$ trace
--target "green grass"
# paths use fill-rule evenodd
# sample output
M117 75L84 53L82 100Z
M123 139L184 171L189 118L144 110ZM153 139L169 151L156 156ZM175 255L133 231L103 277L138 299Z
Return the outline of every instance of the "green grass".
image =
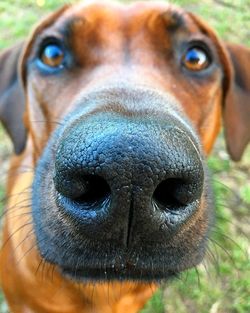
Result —
M213 154L208 160L209 166L214 174L212 178L216 201L216 225L212 231L209 251L202 265L183 274L180 278L161 288L144 308L143 313L199 313L245 313L250 312L250 264L247 252L249 248L249 241L250 177L250 150L240 164L234 164L229 160L222 143L224 139L220 138ZM221 1L205 0L201 1L195 0L177 0L172 2L183 6L200 15L210 23L218 32L223 39L239 43L243 43L250 46L250 0L225 0ZM27 0L0 0L0 7L0 49L11 45L20 39L25 38L35 24L39 21L42 16L69 1L57 0L39 0L35 1ZM0 161L5 162L9 152L9 143L0 127ZM7 312L0 293L0 313ZM4 193L4 187L0 179L0 198Z

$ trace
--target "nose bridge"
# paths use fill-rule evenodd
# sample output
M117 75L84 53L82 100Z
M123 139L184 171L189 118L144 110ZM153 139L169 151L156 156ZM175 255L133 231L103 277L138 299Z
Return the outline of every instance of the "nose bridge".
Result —
M117 61L116 64L108 63L110 64L102 64L99 68L95 69L93 79L94 83L103 86L113 86L115 82L116 86L120 86L126 85L131 88L127 88L132 90L134 86L142 86L146 89L153 89L163 93L164 92L168 93L171 89L170 86L171 82L171 78L165 72L164 78L158 68L150 67L149 64L128 63L124 63Z
M105 106L111 102L119 104L120 107L129 108L133 106L133 110L137 111L137 108L141 108L145 107L152 108L157 106L159 96L157 95L165 94L165 97L173 99L169 103L174 103L179 106L174 98L174 95L171 96L168 92L167 83L167 78L165 82L165 86L163 86L161 77L156 73L142 66L138 65L114 64L102 64L94 69L96 70L90 72L87 84L86 84L84 76L82 80L82 87L77 96L77 103L86 103L85 97L89 95L93 98L95 95L103 93L100 97L106 98L104 99L108 101L97 101L99 106ZM150 97L153 101L145 101L146 97ZM167 104L167 101L162 101L161 105ZM127 100L131 97L131 101ZM95 104L93 100L91 104Z
M130 117L132 122L135 119L142 119L158 123L158 121L165 125L172 125L173 123L188 134L199 151L200 149L200 143L196 133L188 120L179 103L171 94L157 90L148 86L141 85L132 86L129 82L119 83L114 82L106 88L106 85L91 87L89 92L85 90L83 91L75 105L76 109L66 120L66 124L69 124L75 120L81 119L101 113L113 113L118 116L123 117Z
M71 115L72 119L76 119L77 114L81 118L88 115L92 115L98 113L107 113L105 112L115 113L122 116L139 117L151 119L169 120L169 116L171 116L191 132L194 137L197 137L188 122L180 104L173 95L142 83L138 83L134 86L132 81L127 81L123 79L119 81L112 79L112 81L106 80L103 84L103 77L102 80L84 89L78 96L74 104L75 112Z

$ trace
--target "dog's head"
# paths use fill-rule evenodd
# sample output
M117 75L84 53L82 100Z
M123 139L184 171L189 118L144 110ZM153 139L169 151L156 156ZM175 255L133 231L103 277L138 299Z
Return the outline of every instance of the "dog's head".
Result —
M223 115L229 153L235 161L240 158L250 138L250 107L249 103L250 77L248 69L250 62L250 51L240 46L224 44L206 24L194 15L166 4L157 4L152 2L129 5L105 4L80 5L65 7L45 19L34 31L30 39L25 43L5 52L0 59L1 72L9 71L9 76L3 75L0 81L1 98L0 107L1 118L14 143L16 152L20 153L24 148L28 132L29 144L25 152L32 154L36 168L32 194L32 213L38 249L44 259L59 266L62 272L77 279L104 280L157 280L171 276L199 263L203 257L210 228L213 218L213 203L204 158L210 151L220 128L221 120ZM20 76L15 72L21 51ZM25 128L22 122L25 110Z

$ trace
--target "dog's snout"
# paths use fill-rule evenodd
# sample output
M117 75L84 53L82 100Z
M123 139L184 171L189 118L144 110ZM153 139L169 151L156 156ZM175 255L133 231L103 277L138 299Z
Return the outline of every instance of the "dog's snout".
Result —
M91 233L96 238L118 240L128 243L128 238L133 241L137 237L148 238L151 232L155 241L162 231L170 235L192 216L198 208L203 189L203 166L197 146L188 134L180 129L176 121L172 121L161 123L131 120L115 116L106 118L102 116L95 116L83 122L77 122L63 135L56 153L54 181L59 207L70 215L82 228L84 233Z

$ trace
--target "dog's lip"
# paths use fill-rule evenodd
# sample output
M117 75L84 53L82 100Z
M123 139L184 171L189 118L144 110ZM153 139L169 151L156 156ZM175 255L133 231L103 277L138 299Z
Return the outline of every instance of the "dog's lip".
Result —
M104 282L111 281L124 281L128 280L137 281L144 281L157 282L168 279L178 276L179 272L178 270L174 270L162 271L162 269L152 269L151 267L145 268L140 268L133 265L127 265L122 266L118 266L114 265L110 267L103 267L97 268L93 267L79 268L67 268L59 267L62 274L72 280L79 281L87 281L91 282L100 281Z

